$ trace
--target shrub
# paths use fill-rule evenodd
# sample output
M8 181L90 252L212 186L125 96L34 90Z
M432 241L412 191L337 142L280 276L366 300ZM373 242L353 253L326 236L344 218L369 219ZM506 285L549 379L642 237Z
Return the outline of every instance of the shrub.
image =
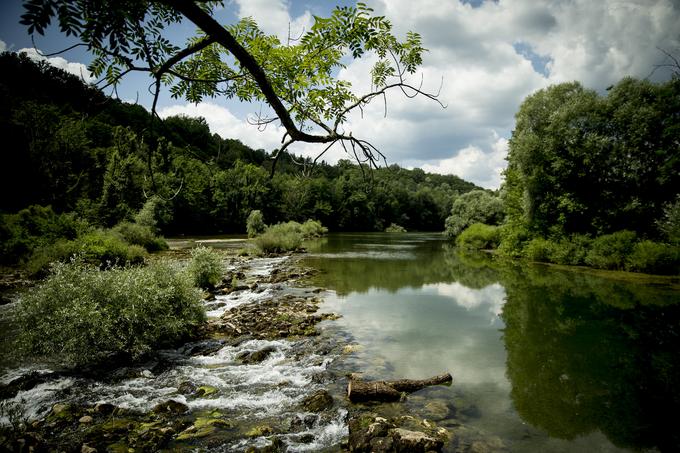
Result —
M301 247L303 240L303 236L300 223L295 222L287 222L269 226L264 233L255 238L254 242L258 249L263 253L281 253L289 251L295 251Z
M462 195L454 200L451 209L450 216L445 219L445 235L452 239L458 236L465 229L469 226L475 223L481 223L491 225L499 225L505 217L503 203L499 197L485 190L473 190Z
M599 237L593 240L591 248L585 259L586 264L596 268L609 269L624 269L627 257L632 253L636 240L636 233L628 230L624 230Z
M507 224L502 227L500 232L501 240L498 250L498 255L509 258L521 258L524 254L524 248L530 239L530 235L526 228L512 224Z
M264 232L266 228L263 215L260 210L252 210L249 215L246 222L246 229L248 237L252 238Z
M393 223L391 223L385 230L385 232L390 233L405 233L407 230L403 227L397 224Z
M657 222L659 228L668 241L674 244L680 244L680 195L676 197L676 201L665 206L663 218Z
M304 240L316 238L320 237L328 232L328 229L321 224L321 222L314 220L308 220L302 224L292 221L278 224L267 227L264 233L253 239L254 243L260 253L283 253L300 249Z
M32 255L27 265L28 271L35 276L44 276L51 262L65 262L76 256L88 263L103 267L143 264L147 253L141 246L128 244L120 236L109 230L96 230L90 233L83 235L72 241L61 240L49 246L39 248Z
M164 250L169 248L165 239L156 235L153 228L147 225L127 222L121 222L112 229L126 241L130 244L142 246L149 252Z
M91 230L91 226L73 213L56 214L50 206L45 207L37 205L33 205L14 214L0 215L0 260L6 264L15 264L30 256L35 249L51 244L60 239L72 239Z
M189 265L189 272L195 285L202 288L207 288L214 287L221 279L224 272L221 258L218 252L211 248L201 246L194 248L191 252L191 261Z
M320 221L314 220L309 219L302 224L299 229L304 239L308 239L317 238L322 236L328 233L328 229L322 225Z
M535 238L528 242L524 249L524 256L531 261L544 262L550 262L553 252L553 243L550 241L543 238Z
M588 236L582 235L574 235L567 239L563 239L553 244L550 261L554 263L568 265L581 265L585 264L586 257L592 244L592 240Z
M120 268L103 271L97 267L78 262L54 264L49 277L23 297L19 306L17 318L20 328L18 343L22 351L28 354L55 357L70 364L79 365L98 364L112 357L137 359L153 349L170 346L192 335L205 318L204 310L197 290L193 288L187 275L178 271L167 263L155 263L146 267Z
M626 269L632 271L659 274L676 274L680 272L680 247L645 240L635 244L632 253L627 257Z
M480 250L497 248L500 242L500 227L476 223L471 225L460 233L456 239L456 245L460 247L471 249L476 249Z

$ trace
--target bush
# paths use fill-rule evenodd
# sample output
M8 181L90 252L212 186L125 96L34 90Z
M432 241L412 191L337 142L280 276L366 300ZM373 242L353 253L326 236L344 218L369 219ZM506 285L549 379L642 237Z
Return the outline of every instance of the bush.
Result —
M283 253L300 249L304 240L316 238L320 237L327 233L328 229L321 224L321 222L314 220L308 220L302 224L292 221L278 224L267 227L264 233L254 238L254 244L260 253Z
M408 231L403 227L397 224L393 223L391 223L385 230L385 232L390 233L404 233Z
M209 288L213 287L219 282L223 275L224 271L221 257L218 252L211 248L200 246L195 248L191 252L191 261L189 265L189 272L195 285L202 288Z
M142 246L149 252L164 250L169 248L165 239L156 235L153 228L147 225L127 222L121 222L112 229L117 233L120 234L121 237L130 244Z
M680 195L676 197L675 202L665 206L663 218L657 222L659 229L663 234L667 240L674 244L680 244Z
M553 243L550 241L543 238L535 238L528 242L524 249L524 256L531 261L542 262L551 262L551 258L553 253Z
M598 237L593 240L591 248L585 259L586 264L596 268L609 269L624 269L627 258L633 251L636 240L636 233L628 230L625 230Z
M91 230L91 226L73 213L56 214L50 206L45 207L37 205L33 205L14 214L0 215L0 261L5 264L15 264L29 257L37 248L49 245L61 239L72 239Z
M254 242L257 248L263 253L281 253L298 250L301 246L303 241L303 236L300 223L295 222L289 222L273 225L268 227L265 232L255 238Z
M632 252L628 257L626 264L626 269L631 271L671 275L680 273L680 247L645 240L635 244Z
M54 357L74 365L98 364L112 357L137 359L156 348L168 347L192 335L205 318L204 311L198 291L192 286L188 276L165 263L157 263L144 267L104 270L78 261L66 264L58 263L53 266L49 277L23 297L19 306L17 319L21 328L18 341L21 350L27 354Z
M557 241L553 241L542 238L535 238L526 244L523 251L525 257L530 260L541 262L547 262L566 265L579 265L584 263L591 241L587 236L579 235L575 235L568 239L564 238Z
M322 225L320 221L310 219L306 221L301 225L299 229L304 239L311 239L320 237L328 233L328 229Z
M464 230L469 226L475 223L479 223L491 225L499 225L505 217L503 204L501 198L485 190L473 190L462 195L454 200L451 209L450 216L445 219L445 235L452 239L456 238Z
M501 230L501 242L498 248L498 255L508 258L521 258L524 254L524 248L530 239L530 234L524 227L511 224L505 224Z
M246 227L247 234L250 239L264 232L266 228L263 215L260 210L252 210L247 218Z
M146 252L141 246L128 244L120 236L109 230L96 230L90 233L83 235L72 241L61 240L49 246L39 248L32 255L27 265L28 271L35 276L41 276L45 274L51 263L68 261L75 256L88 263L102 267L120 266L142 264L146 256Z
M492 249L497 248L500 242L500 227L476 223L471 225L460 233L456 239L456 245L464 248L481 250L486 249Z

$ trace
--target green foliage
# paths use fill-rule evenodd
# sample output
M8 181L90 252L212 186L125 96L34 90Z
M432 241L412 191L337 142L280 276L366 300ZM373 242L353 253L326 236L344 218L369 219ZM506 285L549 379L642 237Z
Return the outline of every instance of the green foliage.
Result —
M553 254L553 243L550 241L543 238L534 238L525 245L524 254L526 258L532 261L543 262L550 262Z
M52 204L56 213L73 211L96 226L111 227L125 220L156 228L165 234L246 232L247 215L254 210L260 210L269 223L293 220L317 219L332 230L382 231L393 222L409 230L441 231L455 197L478 187L453 175L428 174L419 169L407 170L395 165L374 170L368 178L357 165L345 160L333 166L318 161L310 175L301 175L297 162L302 160L309 169L313 161L282 152L274 179L270 178L271 162L265 150L253 150L236 140L224 139L212 133L203 118L171 117L156 128L157 140L151 140L143 133L151 118L143 108L107 98L86 86L75 76L10 53L0 54L0 84L8 88L0 94L8 113L0 118L0 130L4 131L7 149L13 150L0 167L0 182L7 196L0 199L0 211L13 212L31 204ZM59 135L59 144L52 141Z
M474 223L461 232L456 238L456 245L463 248L479 250L495 249L499 246L501 235L501 227L479 223Z
M148 227L155 233L158 229L159 223L162 225L167 225L171 219L172 215L166 202L156 195L149 198L148 199L134 217L134 221L136 224Z
M156 348L168 347L194 334L205 318L199 295L186 275L166 263L154 263L144 267L104 270L78 262L54 265L48 278L30 291L21 299L17 317L21 329L19 344L23 352L33 355L47 356L75 365L97 364L115 357L137 359Z
M328 229L322 225L320 221L309 219L299 226L299 231L301 235L302 235L303 239L311 239L320 237L328 233Z
M259 210L252 210L248 216L246 223L246 229L248 237L252 238L265 231L266 227L264 220L263 213Z
M670 203L665 206L662 219L658 222L658 226L661 231L667 240L674 244L680 244L680 195L678 195L673 203Z
M37 248L45 246L61 239L72 239L86 232L91 228L87 222L77 217L74 213L56 214L50 206L46 207L35 205L22 210L15 214L0 214L0 259L3 264L15 264L28 257Z
M450 216L446 219L445 226L445 232L446 236L452 239L456 237L463 232L466 228L475 223L482 223L490 225L498 225L504 220L504 212L502 202L500 198L484 190L473 190L455 199L452 206Z
M151 226L128 222L121 222L113 228L114 232L119 234L124 240L130 244L140 246L149 252L164 250L168 250L168 245L164 238L156 236Z
M304 240L317 238L322 236L329 231L318 221L309 219L302 224L292 221L268 226L265 231L254 239L254 243L260 253L282 253L299 250Z
M188 268L189 273L192 277L194 284L199 287L204 288L210 288L215 286L220 280L224 273L224 269L221 257L219 253L213 249L208 247L198 246L191 251L191 261Z
M72 240L60 240L52 244L37 249L30 258L27 264L28 271L35 276L41 276L45 274L52 262L66 262L75 256L84 261L102 268L116 266L136 265L144 263L146 255L145 249L138 245L130 245L117 234L110 230L96 230Z
M633 251L637 236L635 232L624 230L618 232L598 237L593 240L591 248L585 259L586 264L597 268L606 269L614 269L623 270L626 264L627 258Z
M390 233L404 233L408 231L403 227L397 224L393 223L391 223L385 230L385 232Z
M516 127L511 138L503 197L512 228L523 227L533 236L548 237L568 237L573 234L604 235L626 229L651 237L656 234L655 219L661 218L664 205L676 199L680 185L680 160L676 149L680 134L676 119L680 101L680 79L675 78L664 84L655 85L649 82L627 78L615 85L604 98L575 82L556 85L539 91L526 98L516 115Z
M674 275L680 273L680 247L677 245L671 245L644 240L635 244L632 253L626 258L626 269L631 271L658 274L665 274Z
M263 233L254 239L254 243L261 253L281 253L299 250L303 241L303 237L300 224L292 221L291 222L281 223L269 226Z

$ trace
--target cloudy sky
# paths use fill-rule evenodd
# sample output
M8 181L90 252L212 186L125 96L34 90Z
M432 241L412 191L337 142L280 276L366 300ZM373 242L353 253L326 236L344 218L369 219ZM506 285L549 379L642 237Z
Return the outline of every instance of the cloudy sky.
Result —
M347 128L355 135L367 138L386 154L388 162L433 172L452 173L485 187L494 189L499 187L509 138L514 125L514 114L525 97L536 90L554 83L577 80L587 87L601 92L625 76L648 77L655 65L665 62L660 48L680 56L680 0L506 0L494 1L420 0L368 0L367 4L392 21L396 35L402 37L410 30L419 32L428 51L421 71L425 88L436 92L442 83L440 100L448 107L444 109L425 99L407 99L396 93L388 97L388 114L385 119L382 103L377 102L365 110L363 119L353 116ZM161 100L161 115L184 114L205 116L213 131L225 137L236 138L253 147L272 151L280 142L283 129L272 126L261 132L246 123L247 115L259 111L262 106L215 99L195 106L164 96ZM327 15L335 2L303 0L231 0L219 14L220 21L228 22L251 15L265 32L285 37L289 32L308 30L314 15ZM0 11L0 49L23 51L40 58L24 28L17 23L22 9L19 1L3 2ZM352 82L357 94L366 92L371 58L351 62L338 75ZM49 58L53 64L91 80L85 66L91 58L85 51L76 51ZM118 92L120 98L149 105L146 77L134 77L125 81ZM38 37L34 45L43 52L55 52L71 42L52 29L43 37ZM171 31L171 37L180 43L193 32L193 25L186 23ZM314 155L322 150L314 145L301 144L290 148L293 153ZM670 78L669 70L658 70L651 77L655 82ZM333 161L347 156L339 148L328 154L327 160ZM420 83L421 73L413 81Z

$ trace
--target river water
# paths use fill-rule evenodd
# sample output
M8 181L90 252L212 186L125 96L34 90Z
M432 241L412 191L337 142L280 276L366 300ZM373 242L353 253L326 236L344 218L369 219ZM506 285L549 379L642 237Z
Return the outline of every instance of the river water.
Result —
M680 408L680 286L677 279L655 279L620 273L606 273L532 265L499 265L485 256L465 256L448 245L440 236L424 234L336 234L311 245L303 263L321 271L312 283L327 287L326 308L342 315L336 327L350 333L355 346L346 366L375 379L422 378L450 371L454 378L452 387L435 387L415 393L404 404L408 410L448 428L455 436L449 448L464 450L569 452L645 450L678 451L680 440L675 421ZM385 412L400 410L385 404Z
M680 408L680 284L679 280L531 265L499 264L485 255L463 255L435 234L372 234L335 234L307 244L308 252L300 262L320 272L302 284L266 284L205 303L209 315L216 317L231 308L293 293L300 294L324 287L322 310L340 313L343 318L322 323L320 337L298 340L252 340L233 345L192 344L159 353L159 360L130 369L120 378L105 380L59 375L11 398L29 419L44 416L56 401L83 404L106 402L142 412L169 398L185 403L197 417L206 412L239 422L236 428L194 446L217 451L242 451L248 446L266 446L271 437L244 434L261 425L270 426L291 451L336 451L347 434L346 414L351 408L343 397L344 373L359 372L367 379L425 378L445 372L453 374L453 385L432 387L412 394L404 402L367 407L384 416L411 414L434 421L452 434L447 451L539 451L544 452L679 451L680 440L675 421ZM300 409L302 399L325 387L336 398L333 407L319 416ZM247 277L263 277L286 261L278 258L249 261ZM44 364L14 365L0 372L0 384L33 371L49 373ZM209 398L186 397L178 390L185 381L217 389ZM246 365L236 359L239 355L265 348L275 351L261 363ZM210 242L215 247L240 247L238 240ZM6 327L11 307L5 306L1 314ZM305 422L292 431L290 427L303 418Z

